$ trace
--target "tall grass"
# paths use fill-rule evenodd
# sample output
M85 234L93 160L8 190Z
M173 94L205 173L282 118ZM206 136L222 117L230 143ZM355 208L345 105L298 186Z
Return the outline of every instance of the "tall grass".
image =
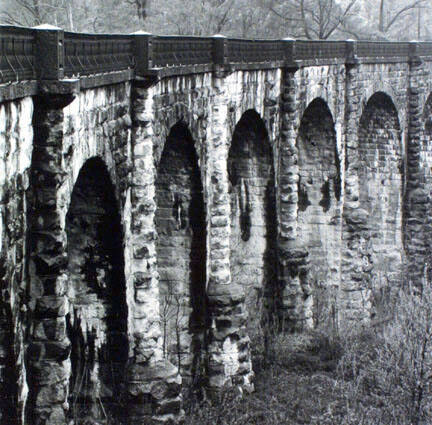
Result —
M420 291L412 287L388 291L388 297L381 301L380 310L383 316L368 325L356 326L346 331L314 332L286 335L273 335L267 345L255 345L256 392L242 398L234 389L228 389L221 394L219 402L212 404L206 401L191 403L187 406L187 425L254 425L286 424L355 425L430 425L432 421L432 290L429 284Z

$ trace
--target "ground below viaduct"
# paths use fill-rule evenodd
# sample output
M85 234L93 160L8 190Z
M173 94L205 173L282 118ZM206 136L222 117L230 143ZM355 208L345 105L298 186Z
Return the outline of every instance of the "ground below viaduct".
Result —
M288 332L316 326L342 327L374 317L377 302L389 289L408 281L420 286L428 278L431 234L432 142L432 43L312 42L289 40L265 41L229 39L222 37L159 37L140 32L132 35L92 35L68 33L50 26L33 29L0 26L0 420L1 424L56 425L107 422L106 417L127 418L129 424L178 423L182 416L182 392L202 386L211 395L227 385L253 390L250 340L268 327Z

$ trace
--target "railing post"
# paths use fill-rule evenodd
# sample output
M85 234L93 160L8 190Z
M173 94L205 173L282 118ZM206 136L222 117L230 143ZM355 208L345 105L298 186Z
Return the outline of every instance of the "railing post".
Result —
M64 44L64 33L63 29L45 24L34 27L36 31L36 50L35 65L37 78L40 80L60 80L64 78L64 61L65 57Z
M228 40L225 36L220 34L213 35L213 61L215 65L224 66L228 64Z
M409 42L409 62L412 63L421 63L420 52L420 44L417 40L413 40Z
M131 34L134 38L134 53L136 65L136 74L139 76L146 75L149 69L153 68L153 40L154 36L152 34L142 31L138 31Z
M358 63L357 52L357 44L356 40L351 39L347 39L345 42L345 63L348 64L354 65Z
M296 61L296 40L292 38L286 37L288 38L281 39L284 44L284 54L285 66L288 67L296 67L297 65L295 61Z

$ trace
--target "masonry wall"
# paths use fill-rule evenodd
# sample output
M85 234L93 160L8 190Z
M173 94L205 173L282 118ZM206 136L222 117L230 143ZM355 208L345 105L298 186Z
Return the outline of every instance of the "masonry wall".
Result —
M33 102L31 98L24 98L0 104L0 262L0 400L0 423L14 423L21 420L22 410L28 389L26 382L26 370L24 358L24 341L26 325L28 318L24 305L28 283L26 276L26 233L28 226L26 213L33 140L32 118L33 112Z
M78 341L72 334L81 333L83 349L92 352L97 364L103 355L98 349L110 339L106 333L100 332L96 347L91 344L92 333L104 328L105 316L103 308L98 308L97 302L84 308L76 299L76 280L86 281L79 275L82 270L76 250L79 244L73 231L72 221L88 222L83 230L89 239L82 249L90 256L89 249L97 240L95 233L91 228L97 224L97 215L85 209L78 213L75 200L71 205L72 193L82 199L74 188L82 167L88 159L98 157L105 164L115 189L113 195L117 200L118 212L122 217L125 210L130 144L129 86L125 84L80 92L76 98L65 96L37 98L34 120L34 151L32 169L32 192L34 197L30 212L32 218L30 240L30 307L33 317L28 339L27 360L29 367L29 395L27 401L27 423L64 423L75 414L68 394L73 394L71 377L76 371ZM97 200L93 197L87 201L81 200L88 209ZM88 415L97 419L93 406L88 405Z
M340 160L336 144L336 136L333 119L327 106L323 100L319 98L310 103L303 115L300 125L297 140L299 173L298 188L297 241L307 249L310 260L311 271L308 277L309 281L302 284L305 291L305 310L311 304L312 321L311 326L329 326L337 324L337 295L340 277L341 228L340 223L341 189L341 173Z
M64 424L78 413L81 419L104 420L100 402L116 415L123 415L114 395L120 393L131 424L182 420L182 393L204 386L211 395L227 384L252 391L251 339L259 338L267 319L287 331L316 326L347 326L353 321L369 320L386 289L399 285L405 265L415 281L421 282L432 235L430 205L431 71L429 63L403 63L312 66L274 70L219 72L166 77L154 82L137 81L84 90L75 95L42 95L0 105L0 160L2 283L0 354L1 385L8 388L0 412L22 417L21 423ZM106 370L114 365L115 385ZM83 390L75 384L87 375ZM123 346L123 350L114 353L113 346Z
M404 236L409 258L408 269L412 282L423 282L431 280L430 261L432 251L430 243L432 234L431 203L430 193L432 169L431 142L431 98L432 82L429 76L432 70L430 62L422 62L418 61L411 64L411 72L413 76L410 86L409 123L409 137L412 142L409 146L408 179L407 196L405 201L406 219L408 230Z
M250 294L248 287L254 281L247 275L248 267L243 267L238 274L235 269L238 265L228 257L220 258L222 252L229 253L233 249L232 242L239 224L238 217L239 209L235 210L234 194L239 188L230 187L230 179L228 165L233 158L228 156L231 148L235 151L235 140L234 136L242 117L248 111L253 111L254 118L248 126L250 131L256 128L265 127L267 138L258 137L261 141L257 152L252 146L253 140L248 140L245 148L250 150L251 158L248 162L257 174L251 170L255 178L259 175L264 179L255 181L265 185L267 179L271 179L271 168L277 169L276 155L278 140L279 105L278 98L280 92L281 74L279 70L266 71L239 71L231 73L223 79L216 78L214 82L215 98L212 107L212 122L210 140L217 163L212 166L213 198L209 215L212 225L214 236L224 236L213 240L214 247L221 245L224 249L216 252L211 262L215 270L209 278L209 296L214 313L216 328L210 343L214 375L210 386L218 388L222 383L239 385L246 389L252 389L252 373L249 340L259 335L260 328L256 327L253 332L248 332L247 325L249 320L257 324L261 321L259 308L254 307L251 311L247 311L244 304L245 290ZM271 234L259 225L265 223L265 216L262 209L265 202L258 185L254 186L256 201L251 211L257 227L251 229L251 238L257 238L256 264L258 276L254 276L257 282L270 271L270 267L259 268L267 263L266 255L270 246L266 243L264 234ZM270 279L261 282L263 292L269 285ZM263 161L261 170L257 165L259 157ZM266 155L257 155L258 151ZM272 283L278 286L275 279ZM270 209L266 213L273 213Z
M158 233L156 249L159 277L159 296L163 354L180 369L184 385L196 384L202 376L203 359L206 344L205 331L208 326L208 317L206 293L206 224L201 177L196 154L191 136L184 124L180 123L171 128L157 170L157 176L155 184L156 198L155 228Z
M128 354L126 288L124 273L123 233L120 223L120 217L113 187L104 164L99 158L92 158L83 165L73 190L66 220L67 248L68 261L67 265L69 312L66 318L67 335L71 343L71 374L69 385L68 399L72 418L78 423L83 422L91 417L102 421L106 415L113 418L123 418L126 412L118 396L122 390Z
M303 329L323 320L329 324L338 325L338 291L341 269L341 218L344 195L344 151L343 141L345 102L345 65L328 66L314 66L297 69L286 69L283 78L282 108L284 112L281 123L280 167L278 176L280 196L279 270L282 289L282 318L284 327L290 329Z
M344 247L343 251L341 305L344 320L358 320L369 319L374 310L374 306L387 288L391 288L401 276L401 263L404 256L404 248L402 241L403 214L402 208L404 172L406 165L401 159L406 145L407 93L406 89L410 74L409 65L404 63L395 64L363 64L349 68L347 79L347 108L346 127L345 194L343 232ZM377 110L373 108L375 96L369 106L373 109L368 109L368 101L376 94L383 97ZM382 202L389 206L383 216L379 211ZM379 108L384 108L388 104L387 113L378 112ZM380 222L379 231L375 225ZM380 173L384 173L383 178L379 178ZM380 203L376 197L380 195ZM371 180L366 182L365 177Z
M269 315L273 315L274 303L277 296L276 238L277 234L274 159L266 128L260 116L253 109L245 112L236 126L228 156L228 166L231 216L230 255L231 277L233 282L244 287L245 295L245 307L249 317L247 326L250 337L257 336L257 330L265 326L269 326Z
M358 134L359 174L360 205L369 213L368 226L372 248L372 259L374 265L372 287L377 290L382 287L389 286L397 286L401 282L402 246L402 187L404 175L404 166L402 158L401 131L397 111L389 97L381 92L377 92L369 99L360 118Z

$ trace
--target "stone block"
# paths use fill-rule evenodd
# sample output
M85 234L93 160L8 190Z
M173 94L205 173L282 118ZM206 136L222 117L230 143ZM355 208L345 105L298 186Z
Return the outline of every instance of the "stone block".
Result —
M67 314L68 310L68 303L66 297L60 297L53 295L49 296L44 296L37 299L36 303L36 307L35 311L38 317L51 318L56 318L63 317Z

